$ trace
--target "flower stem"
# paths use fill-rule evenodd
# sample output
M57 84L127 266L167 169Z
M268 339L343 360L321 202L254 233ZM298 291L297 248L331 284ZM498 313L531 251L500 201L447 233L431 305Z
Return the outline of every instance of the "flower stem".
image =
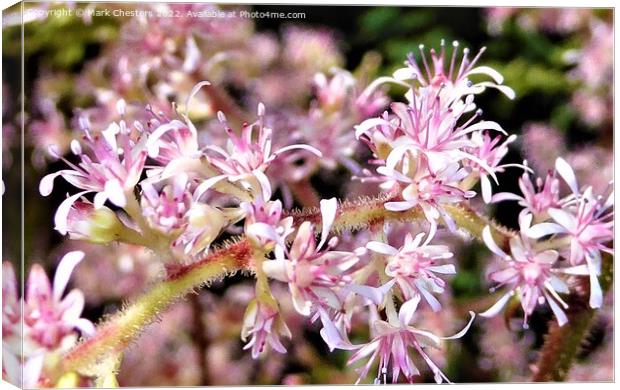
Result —
M586 337L596 315L597 309L593 309L589 306L588 299L589 286L586 278L581 278L585 283L581 284L580 288L576 289L576 293L570 295L568 301L569 308L567 311L568 323L560 327L555 320L551 320L544 344L539 353L539 357L534 370L533 381L541 382L550 381L563 381L566 377L575 358L581 347L583 341ZM599 280L604 293L609 289L613 281L613 257L605 253L602 263L602 272Z
M201 261L169 273L168 277L116 315L99 326L95 336L79 344L66 355L62 367L66 371L75 371L87 376L98 376L102 374L100 367L119 354L136 338L144 327L149 324L165 309L178 299L203 285L237 271L250 268L252 249L248 240L242 240L214 252Z

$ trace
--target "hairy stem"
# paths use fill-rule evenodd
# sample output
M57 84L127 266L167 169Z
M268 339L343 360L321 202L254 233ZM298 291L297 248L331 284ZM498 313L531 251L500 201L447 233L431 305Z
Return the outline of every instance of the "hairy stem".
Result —
M590 328L594 321L597 310L590 307L588 302L589 292L589 284L587 278L582 278L580 285L568 300L569 309L567 311L568 323L560 327L554 319L550 321L548 334L546 335L544 344L539 353L539 357L534 370L533 380L538 382L553 381L563 381L566 377L575 358L580 349L585 337L587 337ZM603 293L607 292L613 281L613 257L605 253L602 264L602 273L599 279Z
M201 286L239 270L253 270L256 256L265 256L264 252L259 254L247 238L243 238L214 251L202 260L186 265L175 263L167 265L167 277L156 285L151 290L104 323L99 326L95 336L79 344L66 354L63 364L63 371L68 372L75 371L88 376L97 376L109 372L108 362L115 359L140 333L143 328L155 320L159 314L177 300ZM423 213L417 208L402 212L393 212L385 209L384 204L390 197L385 195L374 199L362 199L355 201L345 201L340 204L333 227L334 232L375 227L389 221L415 221L424 219ZM498 244L506 246L511 234L508 230L498 226L463 205L453 205L445 209L462 229L475 237L480 238L483 227L489 224ZM308 220L317 225L321 223L321 214L317 208L289 213L294 217L296 226Z
M75 371L88 376L98 376L102 373L100 366L105 365L112 359L119 354L140 334L141 329L152 322L160 313L178 299L210 281L216 280L236 271L250 268L252 249L250 244L246 239L214 252L201 261L169 272L169 276L119 313L100 325L95 336L78 345L66 355L63 364L63 369L68 372Z

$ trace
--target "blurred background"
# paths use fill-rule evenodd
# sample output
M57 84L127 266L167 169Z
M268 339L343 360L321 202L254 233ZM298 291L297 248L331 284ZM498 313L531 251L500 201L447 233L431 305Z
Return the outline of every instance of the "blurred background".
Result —
M608 9L443 8L335 6L254 6L174 5L165 12L195 10L241 10L306 13L303 19L138 18L93 15L97 9L156 10L155 5L55 2L29 4L24 30L25 100L23 167L21 161L20 85L21 15L17 7L3 11L2 153L4 194L3 225L3 259L18 265L22 254L20 243L21 174L24 170L24 248L25 270L33 263L42 263L51 275L63 252L80 248L88 254L73 276L72 285L83 290L87 299L86 318L96 321L118 310L124 302L144 291L161 276L161 268L144 249L127 245L98 246L65 239L53 230L53 213L71 187L59 183L51 197L43 198L38 193L39 178L64 166L54 155L66 155L71 139L78 136L77 114L87 113L96 127L112 121L116 99L125 98L138 117L148 103L153 111L171 112L171 102L183 102L194 84L204 78L222 87L223 95L197 95L198 103L192 106L192 118L197 118L203 142L218 142L212 121L217 107L234 119L237 115L253 121L257 101L265 101L268 111L277 113L275 131L293 129L311 138L322 132L348 132L363 116L316 117L317 73L330 74L335 67L351 71L359 87L402 66L408 52L418 53L418 44L438 48L442 39L476 50L487 47L480 63L497 69L518 97L512 101L491 90L477 99L486 119L499 122L508 132L520 135L504 161L521 163L525 158L537 174L544 177L558 155L564 156L576 170L580 184L591 184L600 192L613 177L613 12ZM286 355L271 353L255 362L243 349L239 336L244 307L252 297L253 285L247 277L237 275L175 305L126 352L119 381L124 386L353 383L357 375L346 363L348 352L329 353L316 328L295 314L283 285L274 287L280 294L289 327L297 331ZM516 308L505 316L478 322L465 337L433 356L453 382L528 381L551 314L542 309L535 314L527 331L515 325L520 315ZM491 305L485 276L491 266L486 248L470 240L445 236L458 262L458 274L450 280L451 297L442 313L424 313L423 324L441 334L450 332L453 317ZM569 376L569 381L613 380L613 305L611 292ZM308 169L305 179L321 197L353 198L377 191L351 183L352 170L339 160ZM501 223L514 228L520 208L507 202L499 207L485 207ZM278 190L295 208L309 204L298 181ZM503 191L518 192L519 170L508 170L500 176ZM41 11L82 10L85 16L52 14ZM361 234L345 237L343 245L366 239ZM360 340L368 337L362 320L356 334ZM403 91L394 87L385 93L398 100ZM364 161L364 152L355 150L353 160ZM427 373L419 379L432 382L432 374ZM313 139L320 144L334 141Z

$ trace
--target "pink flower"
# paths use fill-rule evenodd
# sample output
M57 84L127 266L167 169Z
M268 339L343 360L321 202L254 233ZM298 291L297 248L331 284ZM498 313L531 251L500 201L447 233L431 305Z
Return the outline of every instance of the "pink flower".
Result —
M77 329L87 336L94 334L94 328L91 322L80 317L84 306L84 297L81 291L74 289L63 298L63 294L73 269L85 257L83 252L76 251L67 253L59 263L52 286L42 267L37 264L33 265L30 271L25 291L24 314L25 337L31 339L38 345L47 349L53 349L59 346L62 339Z
M86 193L95 192L94 204L96 208L100 208L108 200L116 206L125 207L127 194L131 194L142 173L147 154L145 148L145 138L141 135L136 136L133 128L127 126L125 120L121 119L118 123L114 122L106 129L97 134L93 134L89 128L88 119L82 118L81 123L84 134L83 140L91 153L85 153L77 140L72 140L71 149L74 154L80 158L80 163L74 164L62 158L72 169L66 169L45 176L40 182L39 189L41 195L46 196L50 194L53 188L53 182L56 177L61 176L75 187L85 190L69 197L59 206L56 216L58 220L65 220L71 206L74 202ZM120 100L117 105L118 112L123 118L125 111L125 102ZM66 227L58 224L57 228L61 234L66 234ZM138 134L142 126L137 125Z
M254 196L262 196L264 201L268 200L271 196L271 186L267 177L264 172L269 166L280 154L297 149L304 149L320 157L322 153L311 146L300 144L290 145L279 149L272 153L271 149L272 143L272 130L264 125L264 117L265 109L263 105L259 103L258 110L258 120L252 124L244 124L239 138L229 126L223 113L219 112L218 117L220 121L225 127L229 140L226 150L214 145L207 146L207 161L221 174L211 179L216 180L226 179L231 182L240 182L245 187L251 190ZM256 127L258 134L257 140L253 140L253 132Z
M404 211L417 206L421 207L427 219L432 225L436 225L438 218L442 217L450 229L456 229L455 223L442 207L443 204L458 203L476 195L474 191L465 191L459 188L458 183L468 175L467 171L459 166L456 162L451 163L438 172L430 172L426 158L408 150L402 157L402 161L395 162L398 166L390 166L395 163L388 158L387 165L377 168L377 172L389 180L383 184L384 189L390 186L404 187L401 193L403 200L385 202L385 208L392 211Z
M479 315L486 317L491 317L499 313L513 295L518 294L524 313L524 328L527 328L528 317L532 314L537 305L547 303L553 311L560 326L564 325L569 320L561 307L567 310L568 306L557 293L568 294L568 286L556 275L563 273L570 274L576 271L572 269L560 269L556 265L559 255L556 250L537 250L534 245L525 234L531 223L532 214L525 214L520 217L521 235L510 239L510 255L504 252L495 242L492 236L490 228L486 226L483 231L483 239L488 248L497 256L506 262L507 267L490 274L489 278L497 284L492 290L507 285L509 290L490 308Z
M431 294L444 292L446 284L437 274L456 274L455 267L451 264L438 264L438 262L453 257L448 247L444 245L428 245L434 234L430 233L422 244L423 233L416 235L415 239L408 233L405 238L404 244L399 250L385 243L372 241L365 246L372 251L388 256L387 264L385 270L387 276L394 279L402 291L404 299L408 300L421 294L435 312L441 309L441 303Z
M422 65L421 67L411 52L405 63L406 67L396 70L392 77L379 78L368 87L367 92L375 89L378 85L388 82L409 86L406 81L416 82L420 87L416 92L413 88L407 93L410 97L418 91L428 88L433 88L439 91L437 95L445 107L449 106L455 101L460 100L463 96L482 93L487 88L493 88L497 89L511 99L515 97L514 91L503 84L503 76L493 69L487 66L475 66L477 62L486 48L481 48L474 58L470 60L468 47L463 49L463 55L459 62L456 58L460 55L458 40L452 43L453 48L448 59L444 40L442 40L439 55L433 47L430 51L430 58L425 54L424 45L420 45L419 48ZM479 74L488 76L494 81L481 81L474 84L469 80L469 76Z
M288 283L295 308L302 315L309 316L313 307L320 307L340 309L341 301L335 290L350 283L351 279L348 273L352 266L356 264L362 251L352 252L330 251L337 241L336 237L327 242L330 229L335 217L337 205L336 198L321 201L321 208L323 223L320 243L316 245L315 238L315 231L310 222L305 222L301 224L290 248L280 246L276 246L275 259L263 262L263 269L269 277L283 282Z
M248 336L252 337L243 349L252 349L252 356L255 360L264 350L264 348L267 343L276 351L280 353L286 353L286 349L279 340L278 334L282 335L290 339L292 336L290 331L278 311L265 303L255 299L248 306L245 313L241 335L242 340L245 342Z
M556 176L555 172L548 173L544 181L540 177L536 179L536 186L532 181L528 172L524 172L521 178L519 178L519 186L523 195L521 196L516 194L505 192L501 192L496 194L491 197L491 203L496 203L504 201L513 200L518 201L519 205L524 207L523 213L532 213L535 221L544 220L548 218L548 210L553 207L561 207L561 202L559 192L559 181ZM526 161L523 166L527 166Z
M482 198L486 203L490 203L492 199L492 195L491 182L488 177L489 168L494 173L499 173L504 172L506 167L517 167L525 169L530 169L525 166L518 164L499 164L508 152L508 145L516 140L517 136L513 134L508 137L503 143L500 144L501 136L497 136L493 138L486 132L481 131L472 133L471 140L475 146L468 151L479 160L485 163L484 167L480 166L476 161L466 159L463 163L467 166L471 166L474 171L480 178Z
M373 333L377 335L368 343L357 347L359 348L349 359L348 364L352 364L365 358L370 355L367 363L359 369L360 376L357 382L358 383L365 377L376 359L379 358L378 372L375 383L387 382L388 367L392 369L390 375L393 383L397 382L401 372L409 383L413 382L413 377L421 374L416 366L409 351L410 348L414 349L427 364L433 373L436 383L450 382L424 350L428 347L439 348L442 340L456 339L462 337L468 330L475 317L474 313L470 312L471 318L468 324L457 334L447 337L439 337L428 331L418 329L410 325L420 300L420 296L416 296L402 304L395 323L378 320L372 324Z
M63 298L63 294L73 269L82 260L84 253L76 251L67 253L60 261L52 285L42 267L37 264L32 266L25 287L26 295L23 301L24 313L20 311L21 300L18 301L17 284L12 266L7 262L3 262L3 355L3 372L12 383L28 387L35 387L44 375L44 360L47 353L61 348L66 338L75 335L75 330L79 330L84 337L94 334L94 326L89 320L80 317L84 306L84 295L78 290L73 290Z
M544 222L533 226L527 231L528 237L539 238L550 235L564 235L570 238L570 250L568 258L572 266L587 265L587 274L590 278L590 307L595 308L601 307L603 299L601 289L597 277L601 270L601 251L613 254L613 250L604 245L613 240L613 211L608 210L613 207L613 192L603 201L602 197L595 197L592 193L592 187L587 187L583 193L579 192L575 176L573 170L565 160L558 158L556 162L556 169L568 184L573 193L564 204L562 208L549 208L548 213L554 222Z
M188 176L185 174L180 174L174 178L173 184L166 185L159 193L151 183L145 182L141 185L142 190L141 205L142 213L145 218L151 227L167 235L171 235L180 234L188 224L188 212L191 206L192 199L188 189Z
M285 244L285 238L289 236L294 231L293 226L293 217L282 218L282 204L279 200L263 203L260 199L252 203L246 202L241 203L240 208L244 210L245 214L245 234L260 245L265 246L269 244L277 244L284 248Z

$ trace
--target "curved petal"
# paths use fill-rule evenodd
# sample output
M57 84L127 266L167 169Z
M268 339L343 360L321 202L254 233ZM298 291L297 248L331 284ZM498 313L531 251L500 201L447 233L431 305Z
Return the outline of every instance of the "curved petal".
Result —
M375 241L371 241L366 244L366 248L374 252L380 253L386 255L394 256L394 255L398 254L398 250L387 244L381 242Z
M485 312L479 313L480 316L488 318L492 317L499 313L507 303L511 297L513 292L509 292L504 295L492 306L487 310Z
M535 225L526 230L525 233L528 237L535 239L550 235L562 233L566 233L566 229L562 226L555 223L544 222Z
M492 236L492 234L489 226L487 224L483 230L482 234L484 243L485 243L488 248L495 254L505 259L509 257L495 242Z
M54 217L55 229L61 234L65 235L68 231L68 218L72 205L83 195L93 191L83 191L67 198L59 205L56 212Z
M556 159L555 166L556 170L565 181L571 190L575 194L579 193L577 181L576 177L572 168L563 158L559 157Z
M53 294L54 300L59 301L65 289L73 270L84 258L84 252L78 251L67 252L60 262L56 270L53 283Z
M324 199L320 201L320 208L322 219L322 226L321 239L317 247L319 250L324 245L328 238L331 227L333 224L336 217L337 212L338 202L335 197L328 200Z

